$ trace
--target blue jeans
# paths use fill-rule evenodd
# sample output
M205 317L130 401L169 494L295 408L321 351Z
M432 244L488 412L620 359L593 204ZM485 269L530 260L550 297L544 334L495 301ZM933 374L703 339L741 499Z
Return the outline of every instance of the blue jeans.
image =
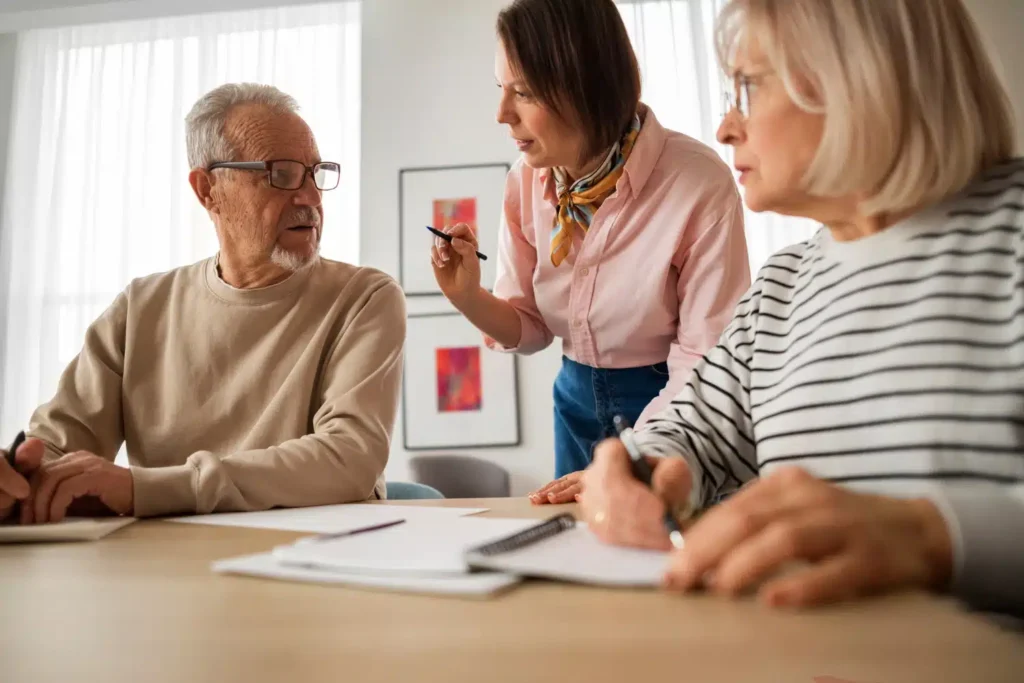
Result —
M615 434L613 419L616 415L622 415L632 424L668 382L668 367L666 363L627 369L599 369L580 364L564 357L562 367L555 381L554 391L555 477L585 469L592 460L592 450L596 443Z

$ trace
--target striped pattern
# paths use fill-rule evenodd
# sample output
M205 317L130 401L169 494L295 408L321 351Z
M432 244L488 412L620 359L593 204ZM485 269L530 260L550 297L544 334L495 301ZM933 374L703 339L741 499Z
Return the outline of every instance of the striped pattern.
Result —
M1008 562L1020 571L1012 600L1024 601L1024 267L1024 160L1016 160L988 172L956 198L869 238L843 243L834 242L826 229L770 258L718 343L696 367L687 388L637 438L646 449L664 455L684 455L696 475L696 503L703 505L735 490L746 481L784 465L798 465L822 478L854 488L897 496L928 495L944 501L941 506L964 537L956 539L961 554L978 539L968 538L970 520L999 510L1005 534L1017 534L1015 547L976 550L998 556L1003 572Z

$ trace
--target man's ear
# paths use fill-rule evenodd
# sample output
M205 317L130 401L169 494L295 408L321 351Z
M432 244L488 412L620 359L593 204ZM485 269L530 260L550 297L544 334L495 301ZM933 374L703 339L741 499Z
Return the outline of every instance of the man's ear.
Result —
M190 171L189 178L189 182L198 200L206 210L212 213L218 213L218 208L217 203L213 192L215 181L211 173L205 169L199 168L195 168Z

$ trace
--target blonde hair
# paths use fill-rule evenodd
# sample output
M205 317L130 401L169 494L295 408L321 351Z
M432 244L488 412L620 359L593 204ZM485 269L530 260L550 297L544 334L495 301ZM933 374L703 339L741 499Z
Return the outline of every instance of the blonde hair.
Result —
M737 52L753 40L764 53L795 104L803 110L825 115L821 144L804 178L805 190L817 196L864 195L860 209L869 216L927 206L959 191L979 173L1012 157L1017 142L1010 100L981 41L975 24L960 0L730 0L717 20L718 59L728 72Z

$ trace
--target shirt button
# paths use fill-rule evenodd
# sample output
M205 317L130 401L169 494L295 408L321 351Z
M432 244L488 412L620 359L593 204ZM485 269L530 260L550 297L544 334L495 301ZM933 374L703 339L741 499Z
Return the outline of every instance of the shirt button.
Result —
M585 277L587 276L589 272L588 268L585 267L581 269L580 274L581 276Z
M579 328L582 326L582 322L580 319L576 319L575 321L574 319L573 325L575 328Z

